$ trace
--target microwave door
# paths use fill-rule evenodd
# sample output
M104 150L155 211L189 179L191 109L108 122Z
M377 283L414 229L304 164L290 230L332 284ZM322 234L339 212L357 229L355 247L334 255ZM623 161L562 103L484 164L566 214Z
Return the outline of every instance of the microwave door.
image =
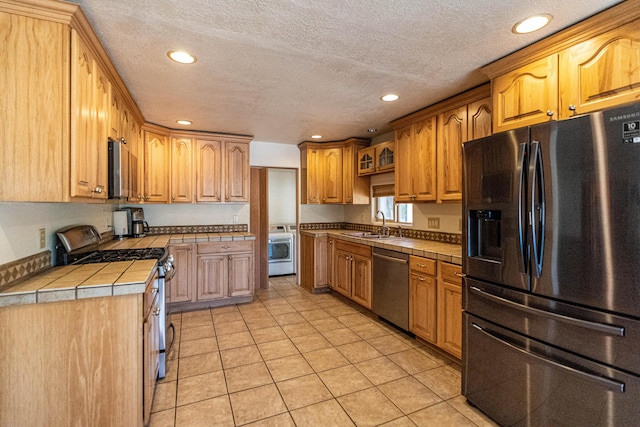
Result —
M528 129L524 128L500 133L484 138L465 143L463 147L463 234L466 238L463 243L463 270L468 276L525 290L529 290L529 254L526 229L526 211L527 169Z

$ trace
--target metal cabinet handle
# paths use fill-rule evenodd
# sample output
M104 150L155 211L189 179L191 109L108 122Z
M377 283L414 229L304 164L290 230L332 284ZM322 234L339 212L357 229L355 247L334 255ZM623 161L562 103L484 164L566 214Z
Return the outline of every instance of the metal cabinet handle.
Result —
M422 282L426 281L426 278L419 276L415 276L417 280L422 281Z
M155 307L153 311L153 313L156 317L157 316L159 315L161 310L160 307Z
M577 107L575 105L571 104L568 107L568 108L570 111L574 111L574 113L577 109Z
M465 277L468 276L464 273L461 273L455 272L455 274L454 272L455 276L459 277L463 278L461 277Z
M416 265L419 267L426 267L427 265L423 263L417 263Z
M554 114L555 113L551 110L548 110L546 113L547 116L552 117Z

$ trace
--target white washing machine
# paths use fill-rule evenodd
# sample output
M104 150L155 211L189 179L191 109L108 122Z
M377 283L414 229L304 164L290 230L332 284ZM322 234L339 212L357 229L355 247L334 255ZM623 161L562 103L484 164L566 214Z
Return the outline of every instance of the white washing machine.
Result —
M295 273L295 225L292 226L283 224L281 225L269 225L268 252L268 266L269 276L286 275L290 275ZM293 226L293 231L290 230Z

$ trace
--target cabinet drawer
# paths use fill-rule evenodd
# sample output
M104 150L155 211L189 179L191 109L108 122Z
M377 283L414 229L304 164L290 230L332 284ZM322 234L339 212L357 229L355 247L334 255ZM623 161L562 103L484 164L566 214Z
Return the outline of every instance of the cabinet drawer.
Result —
M244 241L226 242L220 242L198 243L197 246L197 250L198 254L234 253L239 252L253 252L253 241L249 240Z
M410 256L410 270L432 276L436 276L436 260L420 257L414 256Z
M458 275L462 273L462 267L458 265L441 262L440 265L441 272L441 276L442 280L450 283L455 284L462 285L462 278Z
M349 253L353 255L359 255L367 258L371 258L371 250L372 250L370 246L353 243L340 240L336 240L336 250L340 250Z

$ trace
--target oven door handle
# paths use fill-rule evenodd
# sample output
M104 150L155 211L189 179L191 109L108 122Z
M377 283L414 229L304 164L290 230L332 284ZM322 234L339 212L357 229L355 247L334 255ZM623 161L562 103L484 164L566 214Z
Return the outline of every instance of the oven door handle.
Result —
M168 271L165 268L165 274L164 278L165 282L168 282L172 280L176 273L176 268L174 264Z

